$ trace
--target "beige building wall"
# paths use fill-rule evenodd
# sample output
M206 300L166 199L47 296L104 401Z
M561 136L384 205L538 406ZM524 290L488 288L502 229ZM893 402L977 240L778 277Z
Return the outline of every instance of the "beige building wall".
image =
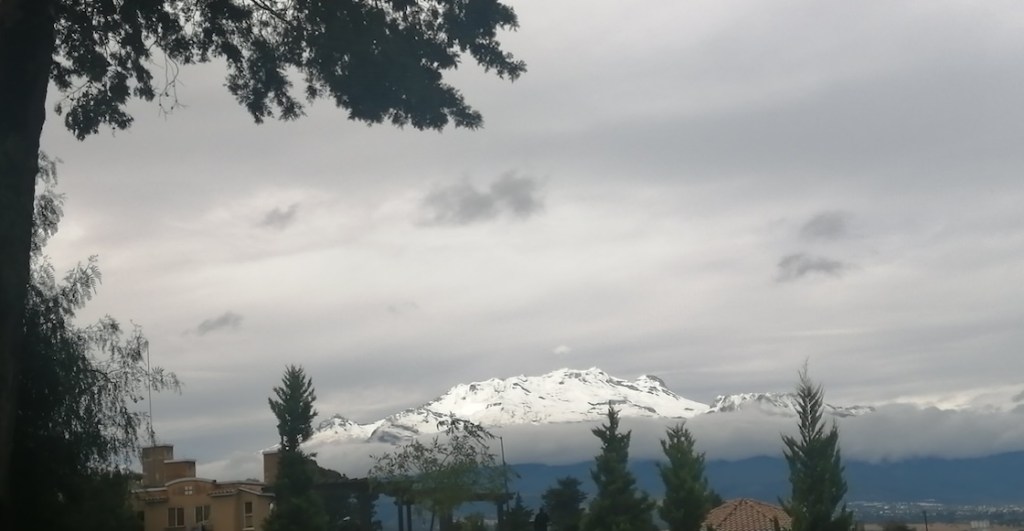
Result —
M145 531L191 531L205 524L208 531L262 531L264 522L270 511L274 495L262 492L266 484L256 481L235 481L222 483L215 480L195 477L195 460L173 460L173 447L169 445L143 448L142 458L144 487L134 491L135 503L142 516Z

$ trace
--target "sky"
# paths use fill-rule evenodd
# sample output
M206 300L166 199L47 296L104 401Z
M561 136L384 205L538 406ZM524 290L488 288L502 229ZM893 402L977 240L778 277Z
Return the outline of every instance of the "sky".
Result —
M76 141L51 114L43 134L43 150L61 160L59 189L68 195L60 231L46 250L60 270L98 254L104 284L81 317L84 323L106 314L144 327L154 363L176 372L185 384L181 394L160 394L153 403L156 434L193 458L211 461L276 443L275 421L265 401L288 363L302 364L315 381L318 411L367 422L432 399L456 383L594 365L622 378L656 374L681 396L708 403L719 393L789 390L805 359L833 403L952 400L996 389L1024 389L1024 178L1024 68L1024 6L1017 2L647 1L594 0L585 3L513 1L522 28L501 37L507 48L528 64L528 73L512 84L467 65L447 77L486 118L483 130L427 132L355 123L326 101L312 106L301 121L256 125L224 88L224 70L218 63L182 69L178 97L183 106L166 115L154 103L134 103L132 129Z

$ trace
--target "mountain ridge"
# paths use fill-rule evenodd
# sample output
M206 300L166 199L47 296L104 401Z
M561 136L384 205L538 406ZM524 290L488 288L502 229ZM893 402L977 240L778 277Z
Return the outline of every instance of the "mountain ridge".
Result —
M685 398L670 390L662 379L648 373L631 380L615 377L596 367L583 370L564 368L537 376L520 375L502 379L496 378L452 386L447 392L420 406L406 409L370 423L360 424L340 415L335 415L321 422L310 441L313 445L350 442L373 442L396 443L423 435L437 433L439 422L453 418L468 420L490 427L531 424L536 425L599 421L605 417L608 405L616 407L624 418L688 419L700 415L754 409L772 415L794 416L796 402L794 393L749 393L720 396L710 405ZM827 411L836 416L854 416L873 412L870 406L828 406Z

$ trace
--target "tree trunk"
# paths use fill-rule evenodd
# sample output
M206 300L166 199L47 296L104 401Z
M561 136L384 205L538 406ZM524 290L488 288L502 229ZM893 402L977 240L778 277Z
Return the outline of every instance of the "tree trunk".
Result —
M13 478L10 473L17 407L17 384L21 362L25 302L29 277L33 208L40 139L46 111L46 95L55 39L55 25L51 0L0 0L0 529L14 529L16 507L12 501Z

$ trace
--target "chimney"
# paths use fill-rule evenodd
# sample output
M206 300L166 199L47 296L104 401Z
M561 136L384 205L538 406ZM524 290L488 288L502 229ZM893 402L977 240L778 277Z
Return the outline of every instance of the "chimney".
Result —
M184 478L192 478L196 477L196 461L193 459L182 459L180 460L168 460L163 463L165 477L164 481L168 482Z
M166 476L164 462L173 459L173 445L155 445L142 448L140 460L143 468L143 480L142 482L144 487L154 487L163 486L168 480Z
M280 454L278 450L268 450L263 452L264 483L271 485L275 482L278 473L280 457Z

